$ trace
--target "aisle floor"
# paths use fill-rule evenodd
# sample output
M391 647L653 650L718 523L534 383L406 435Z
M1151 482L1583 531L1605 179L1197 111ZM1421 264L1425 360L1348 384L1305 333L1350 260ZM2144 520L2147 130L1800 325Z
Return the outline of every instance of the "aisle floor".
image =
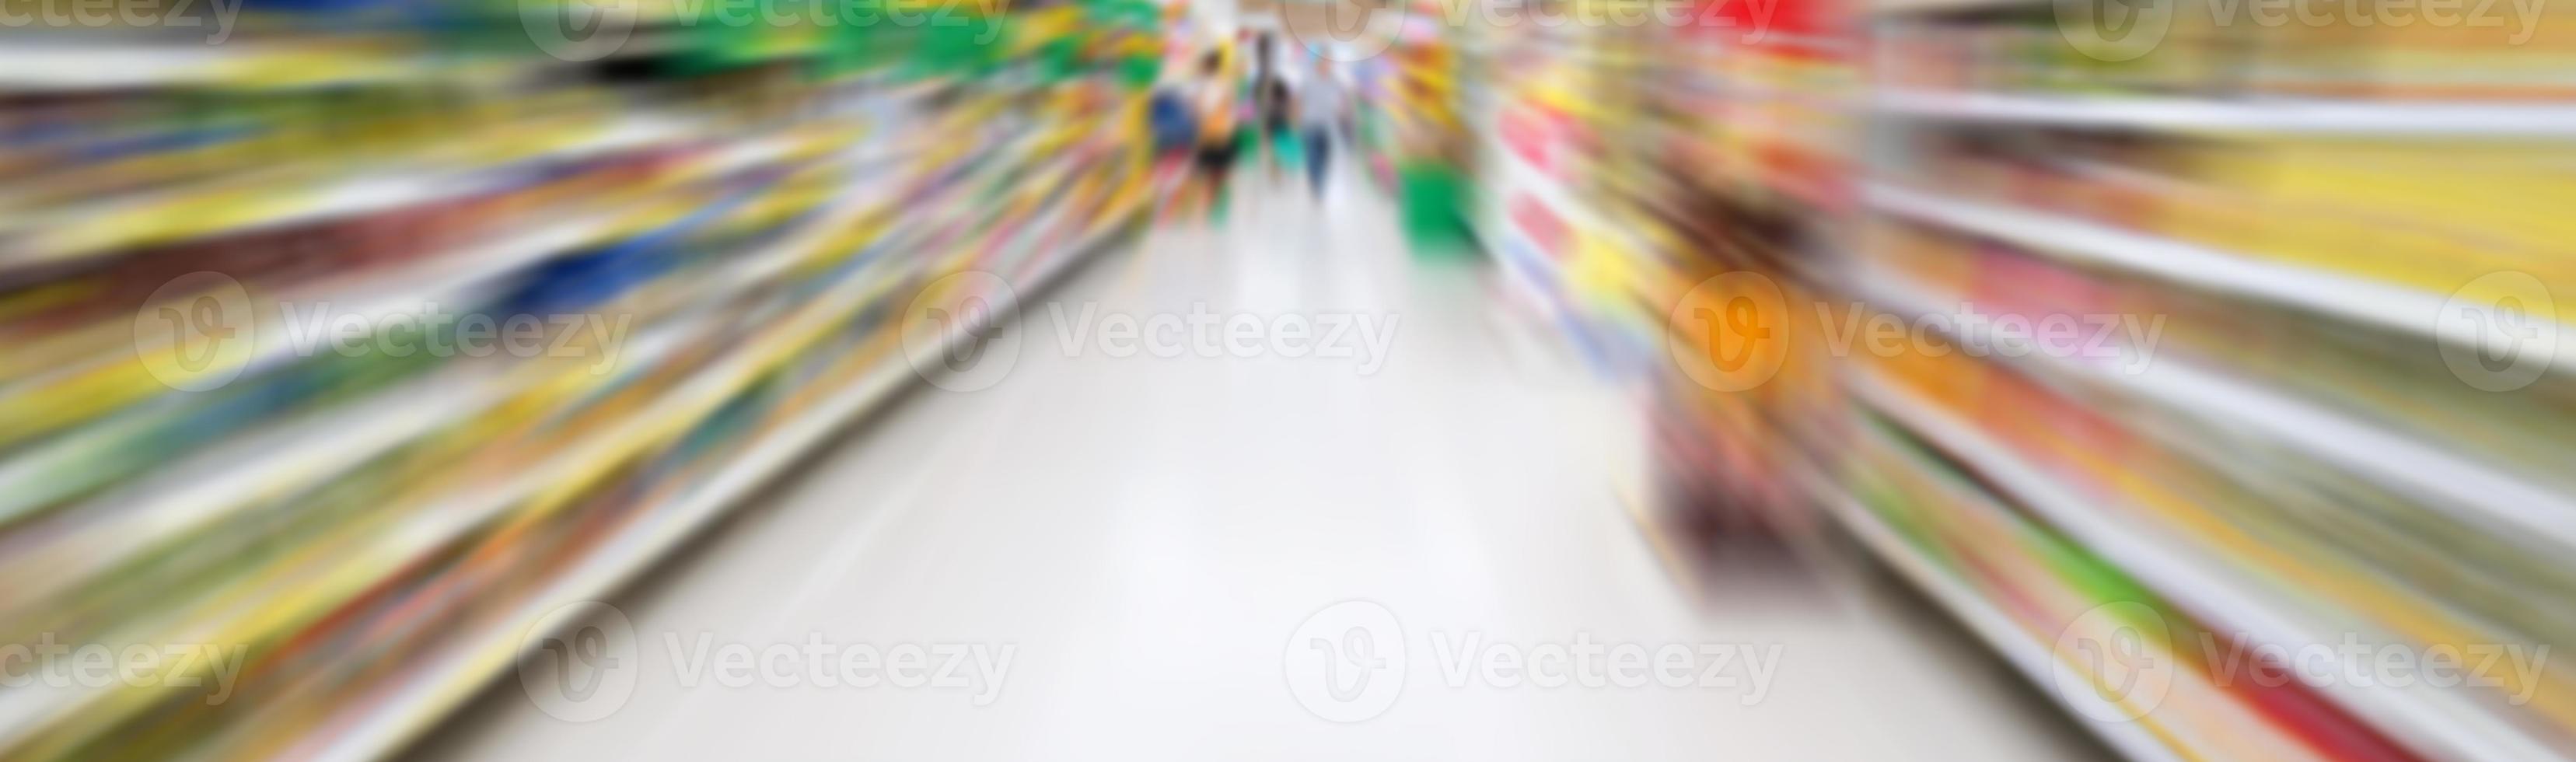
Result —
M633 693L607 718L574 724L543 713L516 679L506 678L414 752L420 758L1118 759L2077 759L2104 755L1951 625L1866 566L1759 561L1709 575L1683 574L1622 497L1646 481L1638 405L1588 372L1543 330L1511 316L1480 266L1409 257L1383 199L1347 175L1324 205L1255 171L1244 178L1237 212L1225 224L1165 223L1128 250L1106 253L1052 293L1027 295L1013 370L990 388L959 392L924 385L854 432L614 603L632 623L640 668ZM1395 325L1383 357L1115 357L1101 347L1082 316L1188 314L1198 302L1217 314L1369 316ZM1737 663L1733 688L1455 683L1450 646L1472 637L1525 650L1544 644L1716 644L1772 659L1766 684ZM1013 651L996 693L982 687L722 686L704 671L710 646L972 644ZM1339 723L1299 703L1294 640L1312 615L1351 599L1382 607L1403 628L1401 693L1366 719Z

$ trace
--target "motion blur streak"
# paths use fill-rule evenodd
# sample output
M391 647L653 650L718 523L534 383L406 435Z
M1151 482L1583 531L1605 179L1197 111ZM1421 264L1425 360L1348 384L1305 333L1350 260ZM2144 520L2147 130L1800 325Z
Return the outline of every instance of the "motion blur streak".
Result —
M2576 675L2553 651L2576 633L2576 346L2561 343L2576 287L2576 12L2537 0L357 0L0 0L0 759L979 758L2526 760L2576 758Z

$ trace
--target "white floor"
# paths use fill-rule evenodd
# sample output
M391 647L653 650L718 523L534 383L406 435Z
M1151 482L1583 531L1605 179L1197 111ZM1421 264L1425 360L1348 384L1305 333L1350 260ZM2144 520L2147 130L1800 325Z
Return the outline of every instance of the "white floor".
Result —
M1688 594L1615 491L1643 479L1637 407L1504 311L1475 265L1419 263L1404 252L1383 199L1348 181L1325 207L1255 176L1229 225L1169 225L1026 306L1017 364L998 386L967 393L924 387L615 603L635 625L637 688L608 718L573 724L545 714L509 679L414 752L423 758L1093 759L2071 759L2103 756L1954 629L1873 575L1760 565ZM1366 374L1359 358L1113 357L1087 342L1068 355L1057 315L1187 313L1196 301L1219 313L1399 316L1383 367ZM1524 649L1581 642L1708 645L1778 654L1765 692L1736 688L1456 685L1438 653L1469 633ZM704 675L684 686L700 639L719 646L961 644L1016 648L992 703L977 707L974 688L720 684ZM1331 722L1296 698L1300 626L1320 610L1347 599L1373 601L1400 622L1406 664L1393 703L1357 722Z

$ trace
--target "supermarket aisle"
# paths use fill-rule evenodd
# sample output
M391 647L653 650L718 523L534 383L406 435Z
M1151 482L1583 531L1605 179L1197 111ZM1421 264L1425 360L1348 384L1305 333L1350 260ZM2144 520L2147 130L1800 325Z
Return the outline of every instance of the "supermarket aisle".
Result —
M1225 225L1170 224L1027 305L1012 373L980 392L922 388L616 603L633 622L637 661L633 694L609 717L577 725L545 714L510 680L418 751L423 758L1308 759L1323 756L1482 759L2063 759L2101 756L1937 619L1876 587L1774 571L1719 586L1711 603L1690 601L1614 494L1643 468L1634 406L1496 309L1478 272L1464 265L1419 265L1403 252L1384 201L1346 177L1324 209L1254 173ZM1286 653L1310 614L1354 598L1379 603L1402 625L1402 690L1381 713L1343 725L1300 706ZM1197 311L1393 324L1381 357L1359 344L1356 357L1115 356L1098 333L1111 316L1189 315ZM1768 663L1718 665L1733 687L1510 686L1449 665L1469 637L1530 652L1578 643L1712 646ZM964 646L1010 656L997 687L829 686L787 661L745 687L720 685L721 651L737 643L751 651Z

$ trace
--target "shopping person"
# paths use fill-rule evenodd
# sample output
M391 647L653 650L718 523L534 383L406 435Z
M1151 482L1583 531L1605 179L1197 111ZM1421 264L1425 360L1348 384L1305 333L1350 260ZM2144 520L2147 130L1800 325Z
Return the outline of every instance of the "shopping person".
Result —
M1305 143L1305 160L1313 195L1321 200L1328 179L1332 141L1335 134L1347 134L1351 111L1349 96L1329 58L1313 58L1313 72L1302 87L1298 99L1299 119Z
M1294 138L1292 127L1293 93L1279 60L1275 38L1265 31L1256 40L1256 50L1251 87L1259 133L1259 147L1264 157L1267 176L1275 180L1280 166L1286 159L1290 143Z
M1193 100L1197 113L1196 123L1198 128L1196 159L1199 181L1207 209L1214 211L1225 189L1230 169L1235 160L1238 137L1237 104L1234 98L1234 82L1227 76L1224 51L1217 48L1206 53L1201 62L1200 77Z

